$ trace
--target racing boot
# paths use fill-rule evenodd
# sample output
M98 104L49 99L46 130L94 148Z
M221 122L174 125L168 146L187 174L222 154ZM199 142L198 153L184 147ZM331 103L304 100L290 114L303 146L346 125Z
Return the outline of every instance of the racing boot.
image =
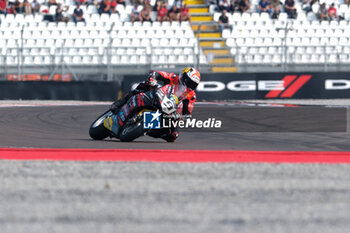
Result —
M135 88L135 89L127 93L120 99L113 102L111 106L110 105L110 109L115 115L123 105L127 103L130 98L137 94L138 94L142 92L149 91L152 87L150 83L151 82L145 81L141 83Z
M125 94L121 99L117 100L111 104L113 105L110 106L110 110L115 114L119 111L122 106L125 105L132 96L139 93L139 91L138 90L134 90L132 91L131 91Z
M154 130L147 133L148 136L155 138L161 138L166 141L169 142L174 142L179 136L178 130L176 129L172 129L165 128L158 130Z
M149 105L151 105L151 103L148 98L149 97L145 98L145 93L142 93L132 96L132 98L128 98L127 103L122 106L124 107L119 107L118 112L108 117L104 120L104 127L111 131L115 137L118 137L119 132L128 118L133 112L134 110L139 108L140 107L145 106L145 103Z
M179 134L177 131L175 131L171 132L172 133L166 135L162 135L161 138L168 142L176 142L174 141L178 138Z
M114 101L110 107L110 109L115 115L119 110L128 100L131 96L129 93L123 97L119 100L116 100L115 103Z

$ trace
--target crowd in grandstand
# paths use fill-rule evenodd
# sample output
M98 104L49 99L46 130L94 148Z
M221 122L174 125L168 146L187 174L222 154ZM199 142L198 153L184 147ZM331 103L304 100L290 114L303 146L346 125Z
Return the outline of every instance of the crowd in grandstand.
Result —
M251 9L251 3L247 0L232 0L230 3L229 0L219 0L217 5L217 9L222 12L225 11L225 12L234 13L236 12L243 13L248 11L261 13L264 12L268 13L273 19L277 19L281 11L287 12L288 18L296 18L298 13L295 4L295 0L285 0L283 4L280 0L260 0L257 5L255 9ZM328 6L324 2L317 0L302 0L302 9L307 13L311 11L314 4L320 5L317 14L318 19L323 20L340 20L344 18L337 15L337 10L334 3ZM344 3L348 5L350 4L350 0L345 0Z
M253 8L251 2L248 0L232 0L230 3L229 0L218 0L216 10L221 12L221 16L218 18L219 28L221 31L226 28L231 29L232 31L232 26L229 21L229 17L227 17L227 13L242 13L249 12L268 13L272 19L278 19L279 15L282 11L286 13L289 18L293 19L297 18L298 13L295 4L295 0L285 0L283 4L280 0L259 0L257 6L256 4L256 9L251 9ZM318 9L316 13L316 16L320 21L325 20L335 20L339 21L344 19L344 17L337 14L337 10L334 2L327 7L326 3L322 2L318 0L302 0L301 10L302 10L306 13L313 12L313 6L316 6ZM345 0L344 3L348 5L350 4L350 0Z
M143 22L147 21L152 22L151 15L151 11L157 12L156 20L161 22L166 21L180 21L178 22L186 21L190 21L190 14L189 9L186 4L182 4L182 0L175 0L173 5L169 7L166 2L160 1L156 1L153 7L151 5L149 1L145 1L141 11L139 5L135 4L132 10L131 15L131 22L139 21Z
M44 18L50 21L65 22L72 20L77 23L81 21L85 23L84 12L80 5L90 6L91 5L96 7L96 12L100 14L119 14L116 6L120 4L125 6L126 4L125 0L74 0L75 9L72 15L67 14L69 6L65 6L55 0L49 0L41 5L37 0L18 0L11 1L7 0L0 0L0 14L24 14L29 15L39 13L48 14L52 13L49 11L50 7L55 6L55 12L53 16ZM161 22L166 21L180 21L178 22L186 21L190 21L190 14L189 9L185 3L184 5L182 0L175 0L172 5L168 6L166 2L162 0L157 0L153 6L151 4L149 0L139 1L132 2L134 6L131 13L131 21L133 22L138 21L143 22L147 21L152 22L151 13L152 11L156 13L156 20ZM43 4L46 7L42 7Z
M53 21L62 22L74 21L75 23L80 22L85 22L84 11L81 7L81 5L96 7L96 13L103 14L119 14L117 7L119 4L125 6L129 4L133 4L130 19L133 22L138 21L143 22L156 20L160 22L167 21L190 21L190 14L188 6L181 0L174 0L172 4L168 5L167 0L156 0L152 6L150 0L131 0L131 2L124 0L71 0L72 6L61 5L63 1L55 0L48 0L44 2L37 0L0 0L0 14L26 14L28 15L40 13L53 15L44 19ZM220 29L227 28L231 28L229 19L225 14L236 13L254 12L263 13L268 13L272 19L277 19L281 12L285 12L289 18L296 18L298 14L298 10L307 13L313 11L315 5L317 9L316 15L319 20L340 20L344 19L342 15L338 15L336 5L332 4L328 5L320 0L300 0L301 6L297 11L295 0L284 0L283 4L280 0L260 0L253 5L249 0L217 0L217 8L222 14L219 20ZM74 11L68 14L68 7L74 7ZM344 4L350 5L350 0L344 0ZM55 7L54 13L48 9L53 6ZM157 17L151 17L153 12Z

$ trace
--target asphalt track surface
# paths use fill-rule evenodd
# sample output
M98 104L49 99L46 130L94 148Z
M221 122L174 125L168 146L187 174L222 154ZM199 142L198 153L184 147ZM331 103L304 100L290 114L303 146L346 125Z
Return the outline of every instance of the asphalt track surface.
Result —
M6 107L0 108L0 147L59 148L87 148L140 149L166 149L205 150L229 150L294 151L350 151L350 134L345 126L344 132L291 132L287 131L277 132L265 132L274 130L276 118L279 122L286 121L278 116L268 116L267 121L271 118L271 122L263 122L267 126L262 128L262 132L244 131L260 126L254 120L248 121L242 112L247 114L257 107L247 107L239 108L235 105L203 105L196 106L197 116L206 116L207 113L211 113L215 116L223 116L223 121L230 122L234 121L237 128L244 123L247 127L236 132L195 132L188 130L180 131L180 136L175 143L168 143L160 139L155 139L148 137L142 137L132 143L123 143L116 139L109 139L102 141L94 141L89 138L88 131L90 124L107 109L109 105L72 106ZM301 114L294 114L293 122L301 122L306 118ZM309 122L306 127L316 129L322 125ZM331 118L327 125L336 124ZM192 114L196 117L196 111ZM231 114L230 110L235 112Z
M12 233L83 232L87 233L122 232L261 232L350 232L350 164L285 164L263 163L158 163L136 162L84 162L62 161L18 161L0 160L0 233ZM349 142L349 132L324 133L250 132L218 132L214 133L192 132L182 132L178 142L170 144L146 136L133 143L121 143L117 140L93 141L88 138L88 126L107 107L102 105L84 106L8 107L0 109L0 147L31 148L126 148L153 149L157 148L178 149L237 150L261 150L350 151Z

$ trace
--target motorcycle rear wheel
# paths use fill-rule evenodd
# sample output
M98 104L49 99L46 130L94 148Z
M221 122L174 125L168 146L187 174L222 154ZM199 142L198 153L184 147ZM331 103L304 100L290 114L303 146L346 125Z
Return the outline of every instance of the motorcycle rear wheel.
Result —
M143 121L142 119L133 124L128 124L124 127L119 135L119 137L120 141L125 142L130 142L141 136L143 136L145 132L143 126Z

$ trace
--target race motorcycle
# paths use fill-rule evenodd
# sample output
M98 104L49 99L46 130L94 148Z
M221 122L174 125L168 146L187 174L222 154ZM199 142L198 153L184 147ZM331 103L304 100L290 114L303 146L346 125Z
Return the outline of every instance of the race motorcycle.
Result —
M178 121L183 106L182 101L186 88L180 85L165 85L165 86L153 89L147 92L142 92L131 97L124 106L123 106L114 114L110 109L104 113L93 122L90 127L89 132L90 137L95 140L102 140L108 137L112 138L116 138L123 142L130 142L141 136L148 135L152 137L159 137L165 130L161 128L155 129L144 128L144 112L160 114L165 121ZM117 133L105 127L106 121L113 115L125 116L124 124L119 124L119 129ZM125 115L126 111L129 114Z

